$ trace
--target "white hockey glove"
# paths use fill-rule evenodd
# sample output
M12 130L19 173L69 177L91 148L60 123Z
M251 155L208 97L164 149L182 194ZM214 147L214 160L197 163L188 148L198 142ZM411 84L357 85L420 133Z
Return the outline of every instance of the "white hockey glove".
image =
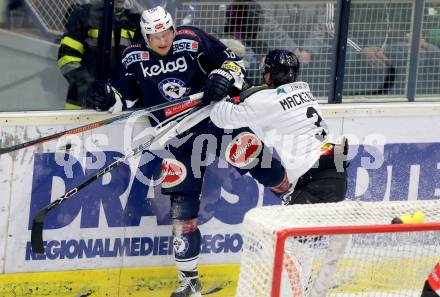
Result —
M122 101L122 97L120 93L113 87L109 84L108 83L107 88L111 89L108 91L113 93L113 97L115 101L114 104L107 110L111 113L116 113L121 112L124 108L123 102Z
M113 114L118 113L126 109L129 109L133 107L138 100L138 99L132 101L128 100L123 100L122 97L121 93L116 89L110 85L109 86L113 94L115 101L114 105L109 108L108 111Z

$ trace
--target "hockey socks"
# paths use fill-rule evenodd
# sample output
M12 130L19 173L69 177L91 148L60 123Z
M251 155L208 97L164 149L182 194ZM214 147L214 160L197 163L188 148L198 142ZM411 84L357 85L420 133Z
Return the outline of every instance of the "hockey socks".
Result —
M173 233L174 237L173 239L174 253L177 269L181 271L195 271L197 267L199 255L200 253L201 235L199 228L198 230L196 219L184 221L173 220Z

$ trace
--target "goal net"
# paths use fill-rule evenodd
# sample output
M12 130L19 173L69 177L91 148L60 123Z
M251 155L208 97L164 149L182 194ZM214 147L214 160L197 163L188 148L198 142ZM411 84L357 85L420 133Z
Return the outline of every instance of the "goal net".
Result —
M244 241L237 292L237 297L279 297L322 297L326 296L345 297L351 296L376 297L409 296L420 297L424 282L433 267L440 259L440 201L426 201L372 202L361 202L347 201L338 203L284 206L271 206L252 209L246 214L243 225L243 233ZM422 212L424 216L424 223L408 224L391 224L392 218L414 212Z

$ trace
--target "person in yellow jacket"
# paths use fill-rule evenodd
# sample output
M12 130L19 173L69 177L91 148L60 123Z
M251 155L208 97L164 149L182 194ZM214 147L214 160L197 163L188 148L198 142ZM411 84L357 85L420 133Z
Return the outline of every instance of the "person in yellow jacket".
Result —
M103 19L104 13L104 1L99 1L88 4L85 4L75 7L69 17L65 27L65 31L60 41L60 46L58 52L58 65L63 75L67 79L69 86L66 101L65 109L73 109L88 108L93 105L87 98L87 91L97 75L97 63L99 55L98 43L99 29ZM113 27L110 68L110 72L106 76L111 78L115 78L121 66L122 52L137 38L140 15L131 11L131 2L128 0L116 0L114 4Z

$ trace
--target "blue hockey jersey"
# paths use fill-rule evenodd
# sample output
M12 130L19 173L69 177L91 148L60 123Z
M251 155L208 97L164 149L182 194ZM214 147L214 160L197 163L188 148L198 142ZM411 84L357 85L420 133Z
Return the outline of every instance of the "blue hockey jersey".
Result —
M165 56L159 56L146 46L145 41L143 40L128 47L123 54L122 64L125 68L123 96L126 100L140 99L145 107L153 106L168 101L172 101L185 96L199 92L207 76L213 69L220 68L225 61L239 61L239 57L216 38L197 28L189 26L182 26L177 28L171 51ZM164 109L160 114L155 114L160 121L174 113ZM173 111L179 112L191 106L174 106Z

